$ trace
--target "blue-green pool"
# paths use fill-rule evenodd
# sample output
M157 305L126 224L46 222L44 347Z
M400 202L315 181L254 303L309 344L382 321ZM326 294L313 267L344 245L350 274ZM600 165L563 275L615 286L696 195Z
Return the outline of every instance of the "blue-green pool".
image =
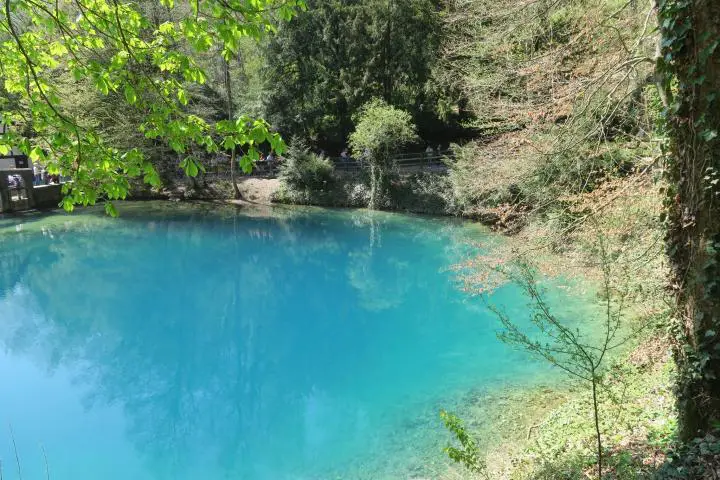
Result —
M475 391L547 380L550 370L497 341L495 317L459 290L450 267L486 244L502 241L479 227L455 221L370 212L297 209L240 210L212 205L176 205L146 203L123 205L120 219L106 219L98 209L69 216L63 214L0 219L0 460L6 478L17 478L16 450L24 479L44 479L46 464L52 480L121 479L238 479L269 480L427 478L440 473L445 461L441 450L449 438L439 422L438 410ZM514 286L505 286L492 299L521 318L527 306ZM565 309L575 301L557 291Z

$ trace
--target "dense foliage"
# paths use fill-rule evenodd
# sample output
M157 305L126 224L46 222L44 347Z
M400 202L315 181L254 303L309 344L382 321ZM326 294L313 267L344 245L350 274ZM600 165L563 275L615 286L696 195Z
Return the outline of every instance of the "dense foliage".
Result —
M432 0L374 0L364 1L314 0L309 3L309 11L282 27L267 47L267 87L266 114L268 119L286 134L301 135L323 145L341 149L353 127L352 116L371 98L381 98L387 103L410 112L418 123L428 127L435 126L437 96L433 95L428 82L438 54L440 22L437 3Z
M279 168L279 179L289 188L298 191L306 190L319 191L328 189L332 184L334 179L333 175L334 167L332 163L327 158L311 152L309 148L302 140L299 139L292 142L287 152L285 159Z
M159 184L157 172L138 148L122 151L106 140L97 127L97 119L84 118L68 106L69 91L91 88L105 97L119 97L124 108L136 113L141 122L138 126L146 138L165 143L179 158L179 165L192 177L203 167L197 158L198 153L246 147L241 163L247 171L258 156L257 145L266 141L281 151L282 145L279 135L271 133L265 121L242 117L211 123L188 111L190 85L203 85L208 77L196 56L215 50L226 59L236 55L242 37L261 38L265 32L272 31L278 19L290 19L303 4L295 0L245 2L208 0L176 4L171 0L133 4L110 0L79 0L72 2L6 0L0 25L3 89L0 98L3 123L15 127L0 138L0 150L6 154L15 145L32 159L45 165L50 173L71 176L75 182L65 186L65 207L71 209L74 204L93 204L98 198L123 199L129 191L128 178L141 176L150 184ZM108 212L113 213L112 203L108 203Z

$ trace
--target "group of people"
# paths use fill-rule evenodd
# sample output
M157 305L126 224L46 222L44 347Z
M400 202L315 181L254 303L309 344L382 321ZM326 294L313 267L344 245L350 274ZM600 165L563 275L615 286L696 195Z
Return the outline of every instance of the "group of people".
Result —
M275 169L279 164L282 160L282 157L278 156L272 151L266 156L262 153L260 153L260 157L257 164L260 168L262 172L273 174Z
M425 156L441 155L443 150L442 149L442 145L438 144L435 150L430 144L428 144L426 149L425 150Z
M57 175L50 175L45 168L38 165L33 165L33 183L35 186L42 185L47 185L55 183L55 184L60 183L60 177Z
M441 155L443 150L442 149L442 145L437 145L437 148L435 150L429 143L423 154L427 156ZM341 162L346 163L351 163L354 159L350 155L348 149L344 148L340 154L340 158ZM370 154L369 150L366 149L360 157L361 163L363 159L369 158ZM320 150L322 156L326 153L322 150Z
M276 156L274 152L270 152L266 157L263 153L260 153L259 160L259 162L264 163L271 165L273 165L278 162L280 161L280 157Z
M8 185L11 189L22 188L23 184L22 177L18 175L14 175L12 174L7 176L7 181Z
M56 184L60 184L60 177L57 175L49 175L46 169L35 166L33 168L33 186ZM7 177L7 184L12 189L20 189L25 187L25 184L21 175L14 174L9 174Z

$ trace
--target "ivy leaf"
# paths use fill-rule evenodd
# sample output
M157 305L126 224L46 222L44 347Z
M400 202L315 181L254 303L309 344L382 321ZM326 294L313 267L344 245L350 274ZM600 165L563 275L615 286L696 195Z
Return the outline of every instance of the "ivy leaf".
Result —
M718 136L718 132L715 130L706 130L701 133L702 138L705 142L709 142L716 138Z

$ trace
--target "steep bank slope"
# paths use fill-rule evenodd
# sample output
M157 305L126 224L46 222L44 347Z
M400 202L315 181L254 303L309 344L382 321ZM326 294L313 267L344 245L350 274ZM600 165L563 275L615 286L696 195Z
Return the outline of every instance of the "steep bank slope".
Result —
M673 308L665 289L667 270L663 251L661 149L666 136L660 127L661 103L654 85L655 15L652 1L568 1L456 0L447 13L443 64L435 71L438 82L456 94L457 104L473 114L483 137L456 148L456 159L450 170L447 185L454 213L492 220L500 228L514 235L505 247L466 265L468 291L481 292L507 265L529 262L543 274L597 280L602 286L599 300L622 305L623 324L634 333L627 344L634 347L616 355L600 381L607 394L599 409L605 461L604 473L610 478L650 478L658 474L674 438L676 424L672 391L671 336L665 328ZM595 475L595 435L587 383L575 381L557 409L521 423L528 435L510 434L485 453L489 472L497 478L578 478ZM508 431L517 430L511 411L505 421Z

